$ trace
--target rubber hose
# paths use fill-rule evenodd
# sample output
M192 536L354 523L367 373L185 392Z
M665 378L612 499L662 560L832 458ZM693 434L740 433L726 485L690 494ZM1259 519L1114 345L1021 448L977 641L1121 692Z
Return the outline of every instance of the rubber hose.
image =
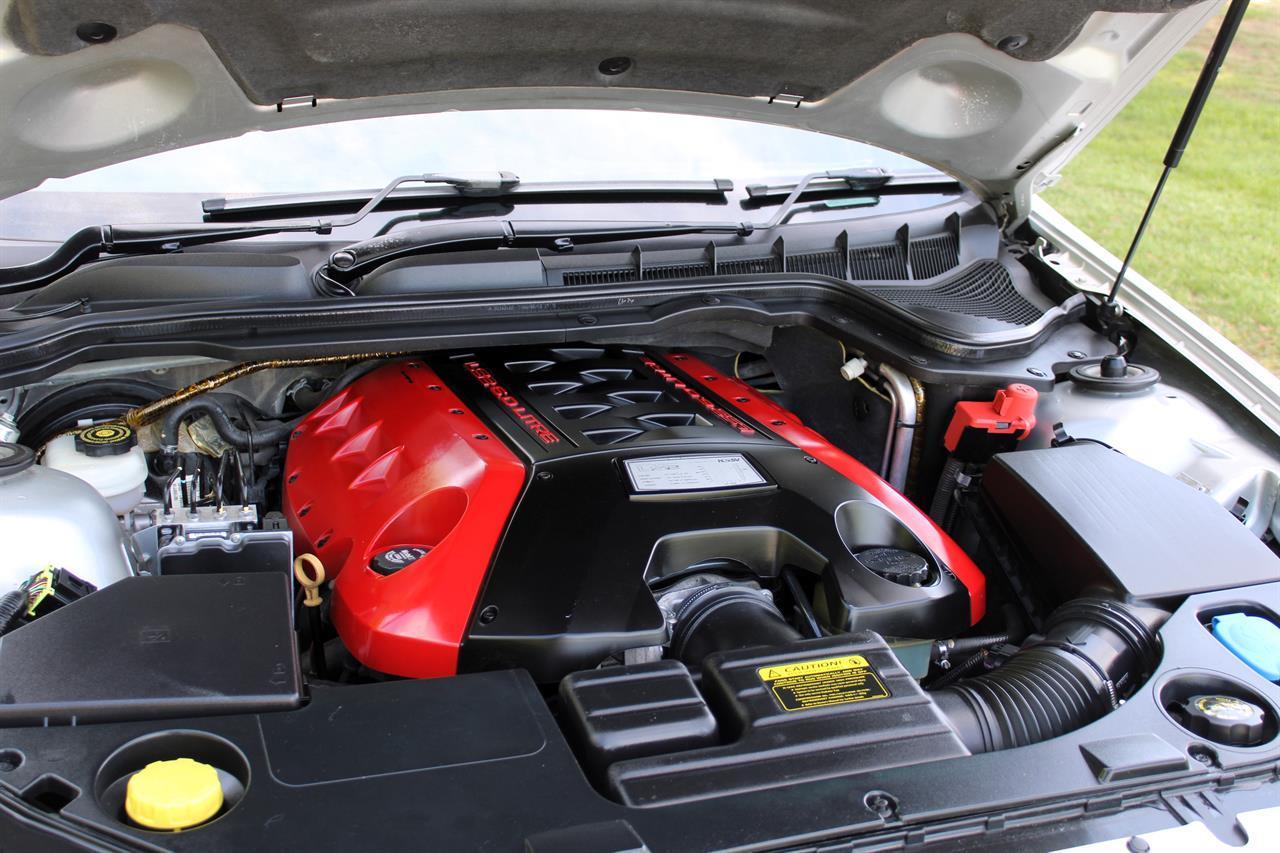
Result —
M354 363L337 376L333 383L323 391L323 395L316 404L317 406L331 398L356 381L385 363L384 359L371 359Z
M1160 643L1154 632L1169 614L1100 598L1087 598L1068 602L1051 615L1042 638L1018 652L997 670L930 693L968 748L976 754L1041 742L1087 725L1118 707L1120 700L1153 671L1160 657Z
M980 650L942 674L936 681L931 684L931 688L936 690L948 686L971 672L985 659L986 653Z
M1010 634L1002 634L959 638L949 642L948 649L949 654L962 654L1009 642Z
M941 473L929 513L932 519L944 528L948 526L950 512L958 476L963 469L963 462L953 456L948 458Z
M293 423L285 422L248 430L235 426L220 403L206 398L195 398L178 404L165 413L161 433L161 446L170 451L177 447L179 427L185 419L197 413L209 415L220 437L238 449L245 450L254 447L268 446L287 437L293 429Z
M0 598L0 636L9 630L10 624L22 609L27 600L26 592L20 589L10 591Z

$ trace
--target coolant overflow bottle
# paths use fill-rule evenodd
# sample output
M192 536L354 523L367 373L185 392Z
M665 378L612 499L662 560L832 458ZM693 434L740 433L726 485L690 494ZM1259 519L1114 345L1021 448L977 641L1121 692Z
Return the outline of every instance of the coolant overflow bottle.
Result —
M72 432L57 436L48 443L42 464L49 468L66 472L90 484L111 506L116 515L124 515L136 507L142 498L148 473L146 461L133 430L123 423L86 424Z

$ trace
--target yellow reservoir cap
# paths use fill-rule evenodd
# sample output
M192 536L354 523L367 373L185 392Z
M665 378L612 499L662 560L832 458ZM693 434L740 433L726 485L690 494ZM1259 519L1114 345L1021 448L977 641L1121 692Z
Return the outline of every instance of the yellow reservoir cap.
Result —
M188 758L152 762L131 777L127 783L125 809L127 816L142 827L158 830L181 830L195 826L213 817L223 805L223 793L215 767Z

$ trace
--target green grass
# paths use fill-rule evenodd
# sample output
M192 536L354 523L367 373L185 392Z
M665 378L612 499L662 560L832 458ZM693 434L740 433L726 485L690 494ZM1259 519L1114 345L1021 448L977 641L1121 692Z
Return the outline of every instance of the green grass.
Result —
M1280 376L1280 1L1254 0L1180 166L1175 170L1136 257L1134 267ZM1047 201L1116 255L1122 257L1160 172L1165 150L1202 65L1220 16L1171 61L1065 170L1060 184L1044 194Z

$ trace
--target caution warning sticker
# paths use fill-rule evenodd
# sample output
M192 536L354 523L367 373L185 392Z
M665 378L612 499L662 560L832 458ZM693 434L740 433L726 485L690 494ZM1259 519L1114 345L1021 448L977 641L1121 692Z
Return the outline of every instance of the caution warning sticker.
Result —
M792 711L888 698L891 695L878 674L866 659L859 654L838 657L790 662L757 668L757 676L768 686L783 710Z

